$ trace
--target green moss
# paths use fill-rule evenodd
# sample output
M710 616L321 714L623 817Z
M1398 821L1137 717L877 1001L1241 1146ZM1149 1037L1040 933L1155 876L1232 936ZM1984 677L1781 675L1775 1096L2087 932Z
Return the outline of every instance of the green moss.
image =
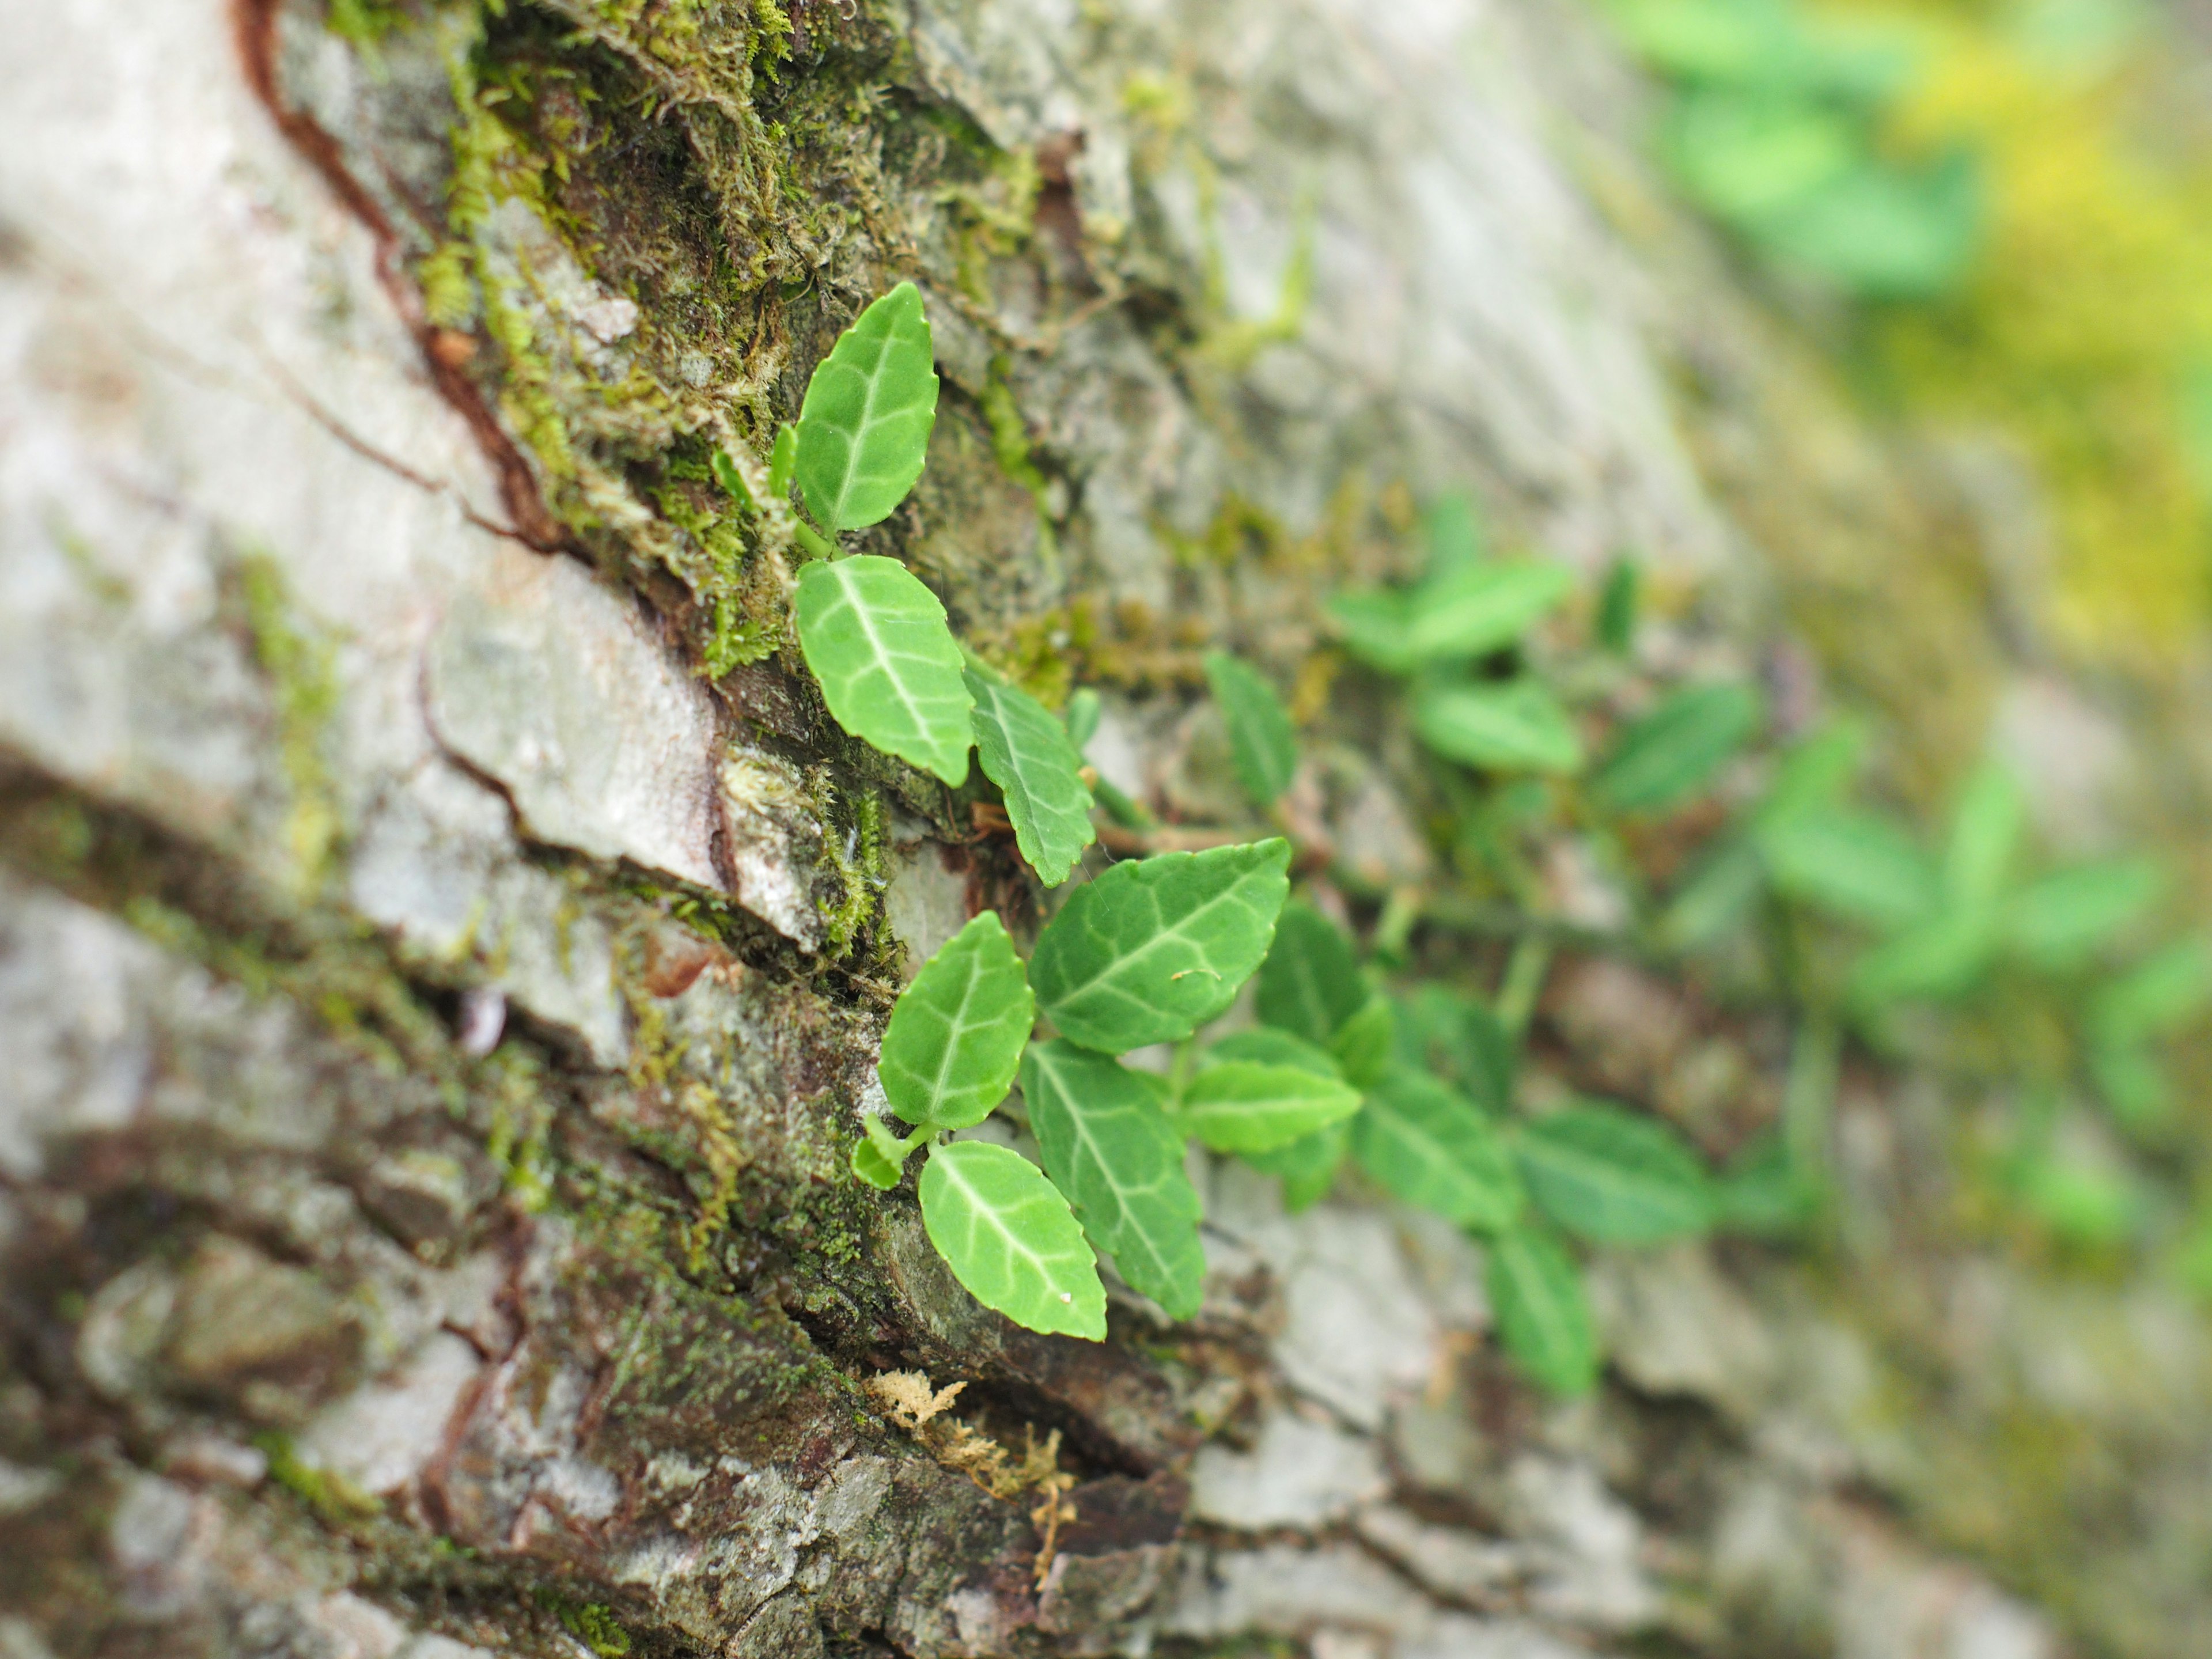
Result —
M849 823L839 833L838 792L826 769L817 769L807 779L823 828L822 867L831 872L838 888L838 896L817 900L817 910L823 923L824 953L833 959L846 957L880 908L882 892L888 881L884 804L878 791L863 786L849 793Z
M382 1516L383 1507L380 1501L336 1474L315 1468L301 1460L289 1437L272 1431L256 1437L253 1443L266 1456L269 1479L301 1501L321 1522L335 1529L346 1530Z
M239 560L238 583L257 664L270 684L276 717L279 755L290 792L285 836L299 885L312 890L326 879L340 828L334 786L325 751L328 729L337 709L339 696L331 643L298 620L285 589L281 568L269 555L253 552Z
M551 1589L542 1589L535 1593L540 1606L554 1614L564 1628L600 1659L619 1659L631 1651L631 1639L606 1603L580 1601Z

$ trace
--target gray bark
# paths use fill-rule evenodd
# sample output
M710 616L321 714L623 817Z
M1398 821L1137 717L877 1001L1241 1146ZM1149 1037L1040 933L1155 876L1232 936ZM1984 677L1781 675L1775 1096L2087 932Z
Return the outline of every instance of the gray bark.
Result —
M1851 1224L1840 1261L1698 1246L1600 1268L1613 1369L1595 1401L1548 1407L1494 1356L1473 1245L1349 1192L1297 1218L1233 1167L1207 1168L1207 1304L1185 1327L1119 1293L1105 1346L1030 1336L969 1302L927 1248L908 1192L879 1198L842 1173L898 975L983 903L1034 925L1040 895L945 795L838 733L788 652L730 665L733 624L776 625L765 556L718 529L702 441L764 441L858 304L901 275L927 288L947 392L921 492L866 543L912 561L970 637L1013 659L1060 653L1111 693L1100 765L1195 822L1231 814L1194 671L1209 642L1293 672L1316 646L1317 593L1402 567L1404 503L1472 483L1510 536L1590 570L1635 547L1671 603L1641 665L1759 671L1801 702L1819 675L1914 711L1899 775L1934 776L2009 698L2072 696L2007 659L1977 565L1931 560L1943 487L1864 430L1637 161L1638 83L1580 11L1562 4L792 3L789 60L771 70L760 3L428 8L349 40L307 4L9 0L0 18L0 1655L213 1655L1231 1653L1515 1659L1625 1652L2020 1659L2204 1648L2203 1327L2158 1292L2116 1305L2029 1280L1948 1235L1938 1083L1855 1072L1838 1135ZM1771 1018L1599 956L1565 960L1545 1005L1556 1070L1654 1102L1722 1151L1772 1114L1780 1066ZM1300 798L1355 897L1436 880L1403 735L1340 708ZM1041 1565L1040 1491L973 1475L977 1436L1022 1451L1055 1432L1074 1514ZM947 1417L902 1423L879 1379L966 1384ZM1789 617L1808 594L1831 620L1807 649Z

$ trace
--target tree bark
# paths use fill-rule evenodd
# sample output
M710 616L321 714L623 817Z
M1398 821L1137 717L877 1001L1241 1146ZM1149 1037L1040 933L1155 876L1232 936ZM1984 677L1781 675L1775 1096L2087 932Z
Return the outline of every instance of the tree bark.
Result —
M907 558L975 646L1050 689L1056 674L1109 692L1100 767L1185 824L1232 822L1197 663L1226 644L1295 682L1318 737L1298 805L1355 909L1442 882L1401 726L1349 676L1328 702L1319 597L1408 569L1412 504L1473 485L1505 537L1595 573L1633 549L1663 601L1643 666L1763 672L1794 719L1821 679L1911 711L1899 775L1923 786L1971 747L2011 668L1939 486L1867 430L1637 161L1640 86L1573 6L981 0L512 0L500 5L8 0L0 27L0 1654L355 1656L1254 1653L1370 1656L2057 1654L2058 1621L2105 1652L2201 1651L2212 1625L2152 1545L2203 1456L2198 1324L2162 1301L2095 1355L2142 1388L2032 1480L2003 1444L2067 1419L2030 1379L1956 1396L1987 1357L1946 1313L1978 1285L2019 1333L2064 1305L1942 1231L1945 1158L1919 1079L1854 1072L1838 1139L1855 1238L1838 1261L1705 1245L1599 1267L1613 1367L1594 1401L1549 1406L1494 1355L1474 1246L1350 1189L1297 1218L1232 1167L1209 1168L1206 1306L1185 1326L1117 1291L1107 1344L1032 1336L976 1307L927 1247L911 1196L860 1188L844 1169L899 978L979 907L1033 929L1044 897L964 801L840 733L784 635L776 565L708 479L711 445L767 446L839 328L893 280L924 285L945 390L921 490L859 545ZM1773 1115L1783 1069L1773 1016L1624 960L1565 951L1541 1009L1547 1067L1658 1104L1723 1154ZM1423 945L1440 972L1494 975L1505 943L1477 930Z

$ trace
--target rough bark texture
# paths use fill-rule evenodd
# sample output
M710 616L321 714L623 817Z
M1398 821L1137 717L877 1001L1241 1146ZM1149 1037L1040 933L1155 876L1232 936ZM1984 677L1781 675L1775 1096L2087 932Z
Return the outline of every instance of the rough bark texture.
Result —
M0 64L0 1654L360 1656L1238 1653L1537 1659L1586 1652L1985 1659L2206 1650L2204 1332L2179 1304L2042 1286L1953 1238L1939 1084L1854 1071L1838 1130L1849 1217L1841 1260L1694 1247L1601 1269L1613 1367L1596 1399L1551 1408L1494 1357L1473 1247L1444 1227L1346 1195L1293 1219L1235 1168L1209 1168L1206 1309L1173 1328L1118 1296L1106 1346L1034 1337L981 1312L946 1277L904 1192L879 1198L842 1174L898 975L983 903L1033 927L1041 897L959 799L842 737L784 641L774 570L705 479L709 442L764 444L839 326L899 276L925 284L947 391L920 494L862 544L905 556L945 597L963 634L1015 669L1109 688L1101 767L1197 822L1232 817L1196 659L1228 642L1321 696L1316 595L1404 567L1410 502L1473 483L1511 533L1587 569L1639 547L1668 601L1645 664L1753 666L1801 703L1820 672L1915 712L1901 775L1936 776L2006 698L2070 695L2009 665L1971 520L1932 464L1877 444L1639 170L1637 83L1571 4L1133 0L543 0L492 6L8 0ZM1546 1066L1654 1103L1721 1153L1773 1115L1780 1032L1626 962L1566 959L1544 1005ZM1405 736L1347 679L1298 800L1357 902L1431 876ZM1076 1516L1041 1560L1039 1449L1054 1432ZM927 1424L870 1384L897 1370L966 1389ZM1434 945L1439 963L1493 964L1481 939Z

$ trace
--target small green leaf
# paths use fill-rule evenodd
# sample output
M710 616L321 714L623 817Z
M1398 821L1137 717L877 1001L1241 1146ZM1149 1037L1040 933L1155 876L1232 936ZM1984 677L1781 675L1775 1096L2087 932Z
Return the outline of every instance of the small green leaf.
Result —
M973 701L941 603L897 562L874 555L806 563L798 579L796 611L801 647L834 717L851 734L957 786L968 777Z
M734 459L723 449L717 447L711 452L708 459L709 470L717 484L724 492L750 511L757 507L750 490Z
M1363 1007L1340 1025L1330 1046L1347 1079L1355 1088L1368 1089L1380 1082L1391 1066L1395 1047L1395 1012L1389 998L1378 994L1370 998Z
M1294 901L1283 906L1271 948L1259 970L1255 991L1256 1012L1262 1021L1324 1048L1332 1042L1338 1029L1364 1006L1369 994L1351 943L1334 922L1305 902Z
M923 470L939 392L930 332L919 290L910 283L902 283L872 302L844 333L810 380L799 423L795 473L809 512L824 532L866 528L884 519L905 498Z
M1086 750L1099 726L1103 712L1102 700L1095 689L1082 687L1070 693L1064 714L1063 721L1068 740L1079 756Z
M1510 1109L1518 1061L1516 1043L1490 1006L1433 982L1418 986L1399 1007L1395 1045L1399 1065L1410 1071L1432 1071L1470 1097L1483 1110L1500 1117Z
M1595 630L1599 645L1615 656L1628 656L1632 645L1641 583L1640 568L1632 558L1617 558L1609 569L1599 599Z
M1557 606L1573 587L1574 573L1564 564L1519 562L1480 563L1464 567L1424 583L1411 597L1407 613L1405 651L1417 667L1474 661L1516 642L1539 618Z
M1331 598L1325 607L1338 635L1353 656L1377 669L1391 674L1410 674L1418 665L1410 645L1410 610L1407 594L1380 589L1349 592Z
M1287 888L1288 842L1273 839L1193 854L1168 854L1116 865L1073 893L1041 935L1031 960L1030 975L1042 1010L1069 1040L1101 1052L1119 1053L1154 1042L1179 1041L1225 1009L1267 951Z
M1521 1211L1523 1188L1502 1139L1481 1111L1431 1077L1402 1071L1395 1073L1368 1094L1364 1108L1353 1120L1353 1151L1362 1167L1384 1188L1405 1201L1434 1211L1456 1224L1490 1233L1510 1225Z
M1486 556L1485 533L1473 499L1467 493L1455 491L1438 497L1423 517L1428 544L1426 575L1431 581L1448 578L1483 563Z
M1936 874L1908 832L1891 820L1872 813L1848 809L1806 810L1759 823L1753 833L1778 890L1842 918L1887 929L1905 927L1926 917L1940 901Z
M1105 1296L1091 1248L1066 1200L1040 1170L1006 1146L971 1139L939 1146L930 1154L919 1182L926 1232L959 1282L980 1302L1033 1331L1103 1340Z
M1066 1195L1093 1243L1112 1258L1123 1279L1179 1321L1193 1316L1200 1306L1206 1262L1197 1232L1201 1206L1184 1168L1182 1138L1163 1109L1164 1082L1062 1040L1031 1045L1021 1063L1024 1096L1047 1172Z
M1252 667L1226 653L1214 652L1205 657L1205 672L1227 727L1233 763L1249 797L1264 812L1289 788L1297 760L1297 732L1273 686Z
M1853 720L1834 717L1788 750L1781 759L1755 816L1761 826L1801 813L1835 809L1858 772L1867 740L1863 727Z
M850 1157L850 1167L854 1174L865 1183L881 1190L889 1190L899 1184L902 1168L890 1158L869 1139L863 1138L854 1144Z
M1423 685L1416 690L1413 710L1415 726L1425 743L1439 755L1473 767L1496 771L1573 772L1583 764L1583 751L1571 720L1549 691L1532 678L1498 683L1439 683Z
M1628 726L1593 781L1594 793L1608 808L1620 812L1654 812L1674 806L1700 790L1756 731L1764 717L1763 703L1751 687L1732 681L1686 688Z
M1871 1008L1901 1000L1960 996L1971 990L1995 959L1998 939L1996 912L1986 907L1938 911L1930 919L1866 953L1852 968L1849 981L1850 994L1862 1007Z
M1646 1244L1700 1233L1711 1226L1714 1206L1711 1180L1699 1158L1674 1134L1656 1121L1594 1102L1557 1112L1522 1126L1514 1148L1532 1200L1554 1222L1571 1233L1600 1243Z
M2087 1070L2099 1093L2120 1122L2137 1130L2163 1126L2170 1121L2174 1105L2172 1085L2161 1062L2147 1048L2133 1042L2118 1042L2092 1046L2086 1058Z
M1962 786L1953 811L1943 872L1944 889L1954 903L1963 908L1993 905L2006 889L2025 823L2026 804L2020 785L2008 768L1992 761L1977 768Z
M799 430L793 423L786 422L780 426L773 443L769 463L768 481L771 494L780 499L787 495L796 470L799 451Z
M1262 1173L1275 1176L1281 1181L1283 1206L1288 1213L1298 1214L1328 1194L1350 1146L1351 1121L1341 1121L1299 1140L1269 1152L1243 1154L1245 1162Z
M1700 89L1674 99L1660 141L1668 166L1694 201L1717 216L1735 223L1785 209L1847 173L1860 151L1850 125L1840 113L1811 100Z
M2212 949L2203 940L2189 938L2160 951L2102 988L2091 1003L2087 1023L2100 1046L2119 1046L2173 1034L2194 1022L2212 1003Z
M969 667L964 679L974 702L973 730L982 770L1001 789L1020 852L1048 888L1062 883L1097 834L1091 817L1094 801L1080 775L1083 760L1059 720L1031 696L994 675Z
M2014 896L2007 906L2004 925L2008 944L2023 959L2045 970L2057 972L2077 967L2142 919L2166 886L2164 872L2154 860L2145 859L2124 859L2075 866L2045 877Z
M1668 945L1677 950L1695 950L1723 936L1746 919L1765 884L1768 871L1753 844L1747 839L1730 837L1708 850L1692 867L1686 879L1670 899L1656 926L1657 935Z
M1279 1148L1352 1115L1361 1108L1360 1091L1341 1080L1299 1065L1273 1065L1233 1059L1222 1060L1211 1050L1185 1086L1176 1110L1179 1123L1212 1150L1237 1153L1262 1152Z
M1034 1001L1021 961L995 911L975 915L930 958L896 1002L884 1038L878 1069L886 1097L897 1115L909 1124L939 1131L967 1127L982 1121L1007 1094L1034 1022Z
M1984 211L1979 172L1972 155L1959 150L1933 165L1909 171L1869 158L1757 216L1744 227L1765 254L1780 263L1799 266L1872 298L1924 299L1942 294L1956 284L1973 257Z
M1755 1141L1733 1162L1715 1187L1715 1224L1723 1231L1752 1237L1787 1237L1799 1234L1819 1211L1820 1187L1795 1164L1783 1134L1769 1132Z
M1332 1080L1344 1076L1339 1060L1329 1052L1282 1030L1263 1025L1236 1032L1212 1043L1206 1052L1210 1061L1238 1061L1259 1065L1297 1067Z
M2023 1206L2052 1232L2070 1243L2089 1249L2111 1249L2138 1231L2148 1207L2139 1182L2124 1165L2057 1156L2045 1148L2023 1157L2009 1173Z
M1511 1228L1489 1242L1486 1285L1504 1348L1530 1378L1551 1393L1568 1397L1587 1392L1597 1379L1598 1360L1593 1325L1579 1271L1561 1244L1544 1231L1526 1226Z

